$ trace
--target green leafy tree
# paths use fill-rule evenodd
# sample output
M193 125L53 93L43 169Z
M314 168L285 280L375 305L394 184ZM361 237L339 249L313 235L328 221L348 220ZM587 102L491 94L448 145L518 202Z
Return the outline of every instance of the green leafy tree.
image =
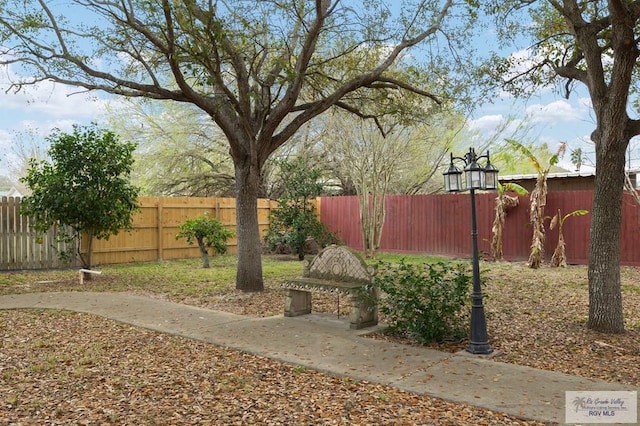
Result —
M50 81L123 96L170 100L193 104L211 117L226 137L233 162L238 230L238 269L235 288L245 291L263 291L260 234L256 209L262 169L269 157L305 124L330 109L341 109L364 119L374 120L388 114L401 114L419 110L409 100L443 103L442 99L463 99L461 79L468 79L469 64L460 57L473 58L466 34L472 29L473 14L468 14L469 3L449 0L409 0L396 12L384 1L345 2L326 0L305 1L241 0L231 2L147 0L143 1L73 0L66 2L49 2L42 0L1 0L0 11L0 65L20 64L22 78L15 79L10 88ZM426 55L410 54L423 45ZM394 68L400 61L407 66Z
M314 168L308 167L305 158L298 157L292 160L284 160L278 162L283 183L284 192L278 200L278 207L270 213L270 228L265 237L265 241L271 250L284 246L298 255L299 260L303 260L305 255L305 247L308 239L312 238L322 246L335 242L335 238L319 220L312 200L322 193L321 170Z
M107 108L109 126L122 137L138 144L134 155L136 160L132 174L132 181L140 187L143 194L155 196L229 197L233 196L235 186L232 161L228 154L228 147L224 135L210 117L192 105L166 101L150 101L146 99L120 99Z
M580 84L587 89L592 104L596 127L590 136L595 145L596 175L591 215L588 278L589 284L589 328L600 332L619 333L624 332L624 323L620 271L620 238L622 219L622 206L625 176L625 154L631 138L640 134L640 119L631 106L637 94L640 74L638 40L640 33L640 7L636 1L609 0L507 0L499 3L489 2L484 5L497 19L497 28L504 41L515 41L513 34L530 37L529 57L494 58L484 69L493 81L500 81L504 88L519 96L525 96L544 87L562 87L563 94L568 97L575 92L574 88Z
M537 174L539 171L539 166L548 166L555 153L545 143L538 145L534 143L525 143L518 139L507 137L504 143L496 147L496 163L500 165L500 175L528 174ZM559 167L557 162L549 167L549 173L562 172L566 171L566 169ZM513 149L512 140L525 149ZM491 151L492 164L494 159L493 151ZM530 159L535 157L536 161Z
M71 134L56 130L48 137L50 162L31 160L26 176L22 180L33 193L21 201L21 214L33 217L35 230L43 232L52 226L59 225L58 238L68 241L75 241L78 255L84 268L90 269L92 265L92 247L94 238L107 239L121 230L131 227L133 214L137 207L138 188L132 185L129 180L133 162L134 144L120 141L116 133L92 126L74 126ZM86 235L87 247L80 247L81 236Z
M582 150L582 148L577 148L570 151L570 158L571 162L575 167L575 171L579 172L584 160L585 156Z
M188 244L193 244L194 239L197 243L200 251L203 264L203 268L210 268L209 257L209 249L213 247L214 253L223 254L227 252L227 241L235 236L234 232L225 227L219 220L209 217L207 211L203 215L197 218L188 220L183 224L179 226L180 232L176 235L176 239L185 238Z

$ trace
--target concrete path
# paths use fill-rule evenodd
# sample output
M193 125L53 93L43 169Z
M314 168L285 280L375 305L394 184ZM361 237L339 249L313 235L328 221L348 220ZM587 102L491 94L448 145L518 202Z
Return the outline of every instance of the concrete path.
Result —
M563 423L565 418L565 391L636 390L628 386L514 365L463 353L453 354L370 339L361 335L373 330L350 331L346 322L335 318L316 314L293 318L278 316L263 318L248 317L163 301L158 299L121 293L70 293L46 293L0 296L0 309L40 308L61 309L93 314L129 324L264 356L329 373L393 386L402 389L451 401L462 402L528 419L552 423Z

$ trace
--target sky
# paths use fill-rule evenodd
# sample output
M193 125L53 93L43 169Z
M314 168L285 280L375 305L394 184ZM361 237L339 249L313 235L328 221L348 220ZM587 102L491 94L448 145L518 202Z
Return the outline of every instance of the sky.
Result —
M77 88L45 82L32 87L27 87L17 93L6 91L10 81L15 77L13 68L0 68L0 143L0 174L7 174L13 148L18 141L17 132L31 131L43 137L51 133L52 129L58 128L64 131L70 130L73 123L86 124L95 121L100 123L105 121L106 96L98 93L86 93ZM574 149L581 148L588 158L585 164L586 169L594 160L594 147L590 140L589 136L595 127L592 109L586 91L574 93L570 99L564 99L548 89L527 100L517 100L505 94L496 97L496 102L484 106L475 111L469 119L469 127L490 139L493 132L509 121L511 127L516 127L518 123L524 123L531 128L527 136L540 143L546 143L553 152L560 142L567 142L568 152ZM560 164L567 168L572 168L567 154ZM640 166L640 149L632 165ZM508 130L504 136L510 136Z
M568 99L549 92L540 94L527 100L513 98L505 95L494 103L481 107L474 112L467 125L485 135L491 135L508 122L507 130L502 133L506 137L510 137L510 133L517 134L515 127L521 125L530 129L522 142L546 143L552 153L558 145L563 142L567 145L567 155L560 161L560 165L568 169L572 169L569 152L579 148L587 158L582 170L592 170L595 162L595 148L589 137L596 127L590 100L587 96L574 95Z
M104 118L104 112L107 101L97 94L81 93L78 88L45 82L33 87L26 87L18 93L12 91L7 92L11 76L7 69L0 69L0 175L9 175L8 168L17 144L30 140L31 136L19 137L26 132L30 132L38 137L43 138L50 134L52 130L56 128L69 132L74 124L87 124L93 121L101 122Z
M43 83L35 87L27 87L18 93L6 92L9 76L6 69L0 75L0 153L0 174L8 174L7 167L11 159L12 145L17 144L16 132L32 131L43 137L48 135L55 127L68 132L74 123L85 124L95 121L99 123L105 121L106 96L98 93L87 93L73 87L50 83ZM568 100L550 92L541 94L526 101L514 99L505 95L492 104L488 104L475 111L468 123L470 128L488 137L509 120L511 128L522 122L531 127L528 137L548 145L552 151L562 141L567 142L568 152L579 147L593 162L594 148L589 137L595 126L588 97L575 95ZM569 156L567 155L562 163L565 167L570 168ZM590 165L589 159L584 165ZM509 130L504 134L509 137Z

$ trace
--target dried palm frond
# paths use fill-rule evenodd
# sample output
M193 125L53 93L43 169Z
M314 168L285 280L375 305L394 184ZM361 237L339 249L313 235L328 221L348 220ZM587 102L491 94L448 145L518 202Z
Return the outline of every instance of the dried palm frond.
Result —
M551 262L551 266L556 267L566 267L567 265L566 257L565 244L564 239L562 233L560 233L558 243L552 257Z
M490 247L490 252L493 259L496 260L503 260L502 239L503 230L506 219L506 214L507 210L516 206L519 204L519 197L500 194L496 199L496 204L495 208L496 214L492 227L492 239Z

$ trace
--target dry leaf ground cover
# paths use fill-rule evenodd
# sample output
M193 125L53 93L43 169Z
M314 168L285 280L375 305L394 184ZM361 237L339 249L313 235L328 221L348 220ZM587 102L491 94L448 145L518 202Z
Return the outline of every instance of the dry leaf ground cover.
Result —
M211 345L131 327L84 314L32 311L0 312L3 343L0 359L0 425L76 424L107 425L415 425L435 424L502 425L533 424L467 405L451 403L400 391L390 387L340 378Z
M0 424L80 424L208 424L521 424L525 423L497 413L402 392L388 387L337 378L222 348L125 326L87 315L58 312L26 311L0 311L0 332L3 341L0 356ZM623 267L622 273L627 333L620 335L606 335L586 330L588 294L585 267L527 269L523 264L482 263L489 337L500 361L623 383L636 388L640 383L640 269ZM103 274L80 287L75 271L0 273L0 294L46 291L125 291L242 314L263 316L281 314L284 300L278 285L284 278L301 274L301 264L284 257L266 257L264 263L266 292L257 294L243 294L233 289L234 259L230 257L214 258L211 270L202 270L196 260L104 267ZM315 310L336 313L339 305L336 297L314 297ZM442 350L455 351L464 347L464 342L433 345Z

